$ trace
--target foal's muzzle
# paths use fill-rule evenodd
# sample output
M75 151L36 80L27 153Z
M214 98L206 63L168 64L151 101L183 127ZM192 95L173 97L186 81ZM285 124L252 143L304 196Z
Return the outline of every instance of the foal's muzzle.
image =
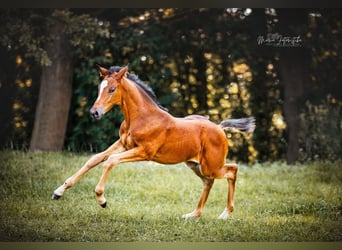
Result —
M92 107L90 111L91 114L95 119L100 120L104 114L104 108Z

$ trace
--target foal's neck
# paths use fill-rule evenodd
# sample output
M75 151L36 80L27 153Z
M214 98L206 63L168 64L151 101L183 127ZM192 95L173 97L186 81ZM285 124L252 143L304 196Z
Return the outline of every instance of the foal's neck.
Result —
M128 79L124 78L121 86L122 90L121 103L121 109L125 119L129 127L135 122L139 123L139 126L148 125L148 120L151 115L158 113L163 112L151 99L147 94L138 87L135 83Z

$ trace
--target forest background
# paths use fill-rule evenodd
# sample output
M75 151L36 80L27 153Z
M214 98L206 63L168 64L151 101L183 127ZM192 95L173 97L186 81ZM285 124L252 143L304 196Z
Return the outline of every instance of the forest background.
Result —
M129 65L130 72L136 74L153 88L160 102L175 116L185 116L191 114L202 114L217 123L224 119L251 116L256 117L256 129L253 135L227 133L230 146L229 158L237 161L248 162L260 162L282 160L290 163L319 160L339 160L342 153L342 90L341 82L342 62L341 58L342 42L342 9L275 9L271 8L183 9L170 8L150 9L118 9L0 9L0 79L0 133L1 149L10 149L56 151L97 152L106 148L117 138L122 116L119 109L115 108L100 121L96 121L89 115L89 110L96 98L100 78L96 68L96 63L107 67Z

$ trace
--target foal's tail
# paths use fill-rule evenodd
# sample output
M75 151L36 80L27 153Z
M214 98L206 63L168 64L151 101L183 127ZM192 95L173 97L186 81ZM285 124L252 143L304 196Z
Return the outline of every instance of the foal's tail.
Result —
M222 129L226 130L230 129L237 130L243 132L251 133L254 131L255 127L255 118L253 117L247 117L249 118L231 119L223 120L219 125Z

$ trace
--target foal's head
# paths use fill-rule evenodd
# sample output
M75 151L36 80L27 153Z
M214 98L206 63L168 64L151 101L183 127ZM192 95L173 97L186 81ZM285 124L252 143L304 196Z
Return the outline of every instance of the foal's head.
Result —
M103 115L111 109L115 105L120 104L121 100L121 93L117 89L118 86L122 78L126 75L128 68L124 67L117 72L113 72L102 67L98 66L99 71L103 79L98 88L98 96L90 111L91 114L97 119L101 119Z

